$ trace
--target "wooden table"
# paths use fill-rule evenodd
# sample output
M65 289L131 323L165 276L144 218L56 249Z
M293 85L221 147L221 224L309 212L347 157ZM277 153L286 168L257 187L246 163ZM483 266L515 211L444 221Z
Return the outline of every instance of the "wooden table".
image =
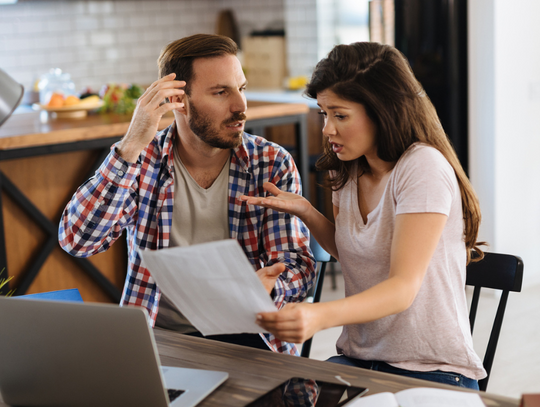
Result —
M456 387L379 372L366 370L342 365L286 355L182 335L169 331L155 329L154 331L162 364L173 366L225 371L229 373L229 379L199 405L203 407L222 406L244 406L291 377L300 377L326 381L337 382L336 375L356 386L368 388L370 394L385 392L396 392L413 387L434 387L455 390L461 390ZM480 392L483 402L490 407L517 407L520 400Z
M131 119L131 115L90 115L83 119L50 119L45 112L32 112L12 115L0 129L0 270L4 270L0 278L15 277L9 284L17 289L14 295L78 287L85 301L119 302L127 267L126 246L124 241L118 241L106 252L87 259L76 259L61 251L57 241L58 223L63 209L79 185L92 176L110 150L110 146L126 133ZM294 124L297 149L296 161L302 178L308 180L308 170L306 118L309 108L304 104L273 104L248 107L246 128L256 134L268 127L286 124ZM159 129L169 126L174 120L172 114L162 118ZM309 185L304 181L304 193L308 196ZM7 286L3 286L3 293L7 292Z
M431 387L472 392L471 390L416 379L412 379L386 373L372 371L326 362L270 352L262 350L218 342L202 338L192 337L165 330L155 329L154 332L162 365L211 370L225 371L229 373L229 377L223 384L200 403L197 407L232 407L245 406L291 377L299 377L339 383L334 376L338 375L352 385L369 389L368 395L383 392L395 392L414 387ZM489 407L519 407L519 400L511 398L480 392L483 402ZM7 407L0 397L0 407Z

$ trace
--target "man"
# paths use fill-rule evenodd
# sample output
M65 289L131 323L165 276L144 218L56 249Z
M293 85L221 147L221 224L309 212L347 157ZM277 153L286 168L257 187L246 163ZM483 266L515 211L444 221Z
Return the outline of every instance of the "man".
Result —
M183 246L228 238L237 239L267 290L280 309L285 303L303 301L314 277L314 260L309 250L307 229L298 218L266 209L248 205L239 198L243 195L264 196L263 183L268 181L289 192L301 193L299 173L290 155L282 148L261 138L243 132L246 116L245 77L236 55L237 47L233 41L223 36L199 34L175 41L163 50L158 60L160 78L150 86L139 100L127 133L111 150L109 155L93 177L80 187L66 207L60 224L59 239L61 247L74 256L85 257L104 251L126 230L129 250L129 264L121 304L145 306L157 326L197 335L196 330L159 290L149 273L141 264L138 250ZM271 335L224 335L215 339L297 355L296 346L278 340ZM157 127L162 116L172 110L176 121L166 129L157 133Z

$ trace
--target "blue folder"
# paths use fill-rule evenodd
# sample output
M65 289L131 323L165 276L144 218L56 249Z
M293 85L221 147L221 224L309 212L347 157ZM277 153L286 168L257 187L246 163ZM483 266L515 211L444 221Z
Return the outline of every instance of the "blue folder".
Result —
M19 296L15 298L30 299L49 300L60 301L83 302L83 300L77 288L72 288L74 289L70 289L48 292L31 294Z

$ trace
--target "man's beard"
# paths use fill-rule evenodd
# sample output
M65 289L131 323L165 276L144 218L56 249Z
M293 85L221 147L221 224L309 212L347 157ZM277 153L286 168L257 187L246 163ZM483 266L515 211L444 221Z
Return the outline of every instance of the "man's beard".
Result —
M237 131L232 138L226 138L220 137L220 128L215 129L211 120L207 115L201 114L191 101L190 106L190 114L189 125L192 132L208 145L215 148L226 149L232 149L241 145L242 141L242 130ZM221 123L223 126L247 119L246 116L243 112L235 112L230 118Z

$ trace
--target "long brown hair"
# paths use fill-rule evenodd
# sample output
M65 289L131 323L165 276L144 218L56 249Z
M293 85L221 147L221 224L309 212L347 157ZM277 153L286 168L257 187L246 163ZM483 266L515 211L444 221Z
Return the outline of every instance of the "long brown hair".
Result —
M317 65L306 90L307 96L316 99L317 94L325 90L332 90L338 97L363 105L369 118L373 121L377 129L376 141L378 158L388 162L397 161L406 150L415 142L420 142L430 145L440 151L454 169L460 187L464 222L464 236L469 262L473 250L477 252L476 261L483 257L483 253L478 246L486 243L477 241L481 215L478 199L441 124L435 109L420 83L416 79L405 57L396 49L390 46L369 42L359 42L348 45L338 45L323 59ZM324 153L317 163L317 169L332 171L327 180L332 190L340 190L350 178L371 172L365 156L358 159L358 174L351 173L355 161L346 162L339 160L326 139L324 143Z

